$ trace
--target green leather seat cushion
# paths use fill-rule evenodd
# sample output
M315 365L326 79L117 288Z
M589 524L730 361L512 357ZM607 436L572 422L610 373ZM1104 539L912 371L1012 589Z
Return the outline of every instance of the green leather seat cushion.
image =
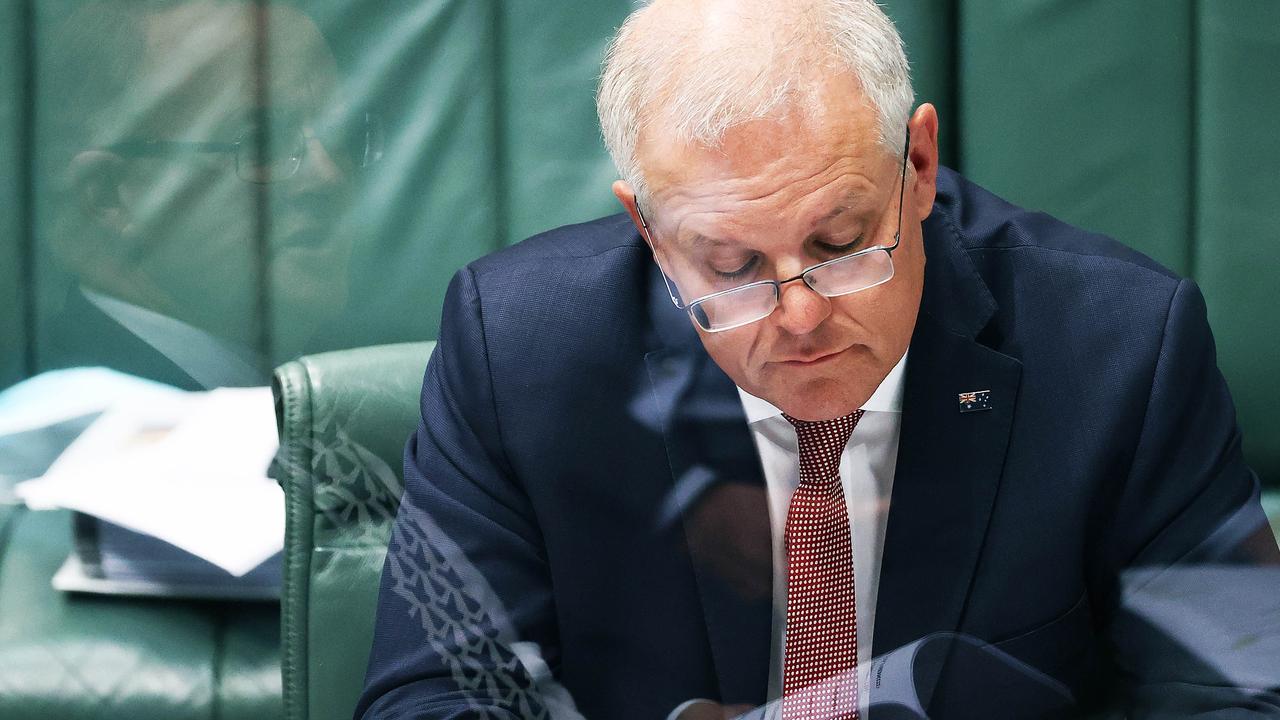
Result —
M53 589L49 580L70 552L72 533L68 511L33 512L17 506L0 506L0 718L7 720L79 720L147 720L154 717L169 720L268 720L282 716L278 606L274 603L221 603L68 595Z

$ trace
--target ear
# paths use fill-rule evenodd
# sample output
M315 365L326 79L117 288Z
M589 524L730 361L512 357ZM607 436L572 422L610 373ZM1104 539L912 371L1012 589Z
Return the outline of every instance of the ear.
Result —
M654 249L650 243L649 231L641 217L640 210L637 205L635 192L629 184L621 179L613 183L612 188L613 193L625 209L641 236L650 247L652 253Z
M915 112L909 121L910 143L908 158L915 175L911 180L912 190L912 207L918 220L922 221L931 214L936 192L936 184L939 162L938 135L939 121L935 106L925 102Z
M68 175L71 187L79 201L86 216L115 235L123 235L131 222L131 216L121 193L124 163L122 158L113 152L101 150L88 150L79 153L70 162Z

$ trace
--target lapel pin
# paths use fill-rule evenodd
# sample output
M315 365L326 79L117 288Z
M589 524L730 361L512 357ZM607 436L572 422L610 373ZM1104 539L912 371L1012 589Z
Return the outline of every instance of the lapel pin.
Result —
M961 393L958 396L960 413L965 413L991 410L990 390L981 390Z

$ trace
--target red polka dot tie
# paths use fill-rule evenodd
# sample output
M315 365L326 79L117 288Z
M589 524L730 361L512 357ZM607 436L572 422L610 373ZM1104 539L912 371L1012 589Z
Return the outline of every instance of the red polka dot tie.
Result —
M787 606L783 682L783 720L845 719L858 717L857 658L857 636L853 557L848 513L838 472L841 454L864 411L860 411L834 420L810 422L783 415L796 428L799 450L800 479L789 505L784 535L787 551Z

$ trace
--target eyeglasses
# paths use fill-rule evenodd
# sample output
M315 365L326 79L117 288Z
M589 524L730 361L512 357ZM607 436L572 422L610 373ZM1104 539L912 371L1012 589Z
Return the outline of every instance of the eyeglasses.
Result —
M740 327L766 318L778 307L782 285L801 279L810 289L828 298L843 296L865 290L887 282L895 275L891 253L899 246L905 187L905 172L909 148L909 133L903 152L899 201L898 226L891 245L868 248L817 264L786 280L763 280L706 295L686 304L681 302L671 281L659 262L659 268L672 301L677 308L687 311L702 329L708 332L720 332ZM650 227L637 203L637 210L649 244L654 248ZM657 263L656 247L653 254Z
M106 146L113 153L135 157L157 157L199 154L234 154L236 173L241 180L257 184L266 184L288 180L296 175L306 155L309 141L315 137L327 148L350 152L358 169L368 168L382 159L384 151L384 134L379 117L365 112L362 122L357 122L347 136L333 137L327 132L314 132L300 128L266 131L255 128L242 133L235 142L205 142L166 140L127 140Z

